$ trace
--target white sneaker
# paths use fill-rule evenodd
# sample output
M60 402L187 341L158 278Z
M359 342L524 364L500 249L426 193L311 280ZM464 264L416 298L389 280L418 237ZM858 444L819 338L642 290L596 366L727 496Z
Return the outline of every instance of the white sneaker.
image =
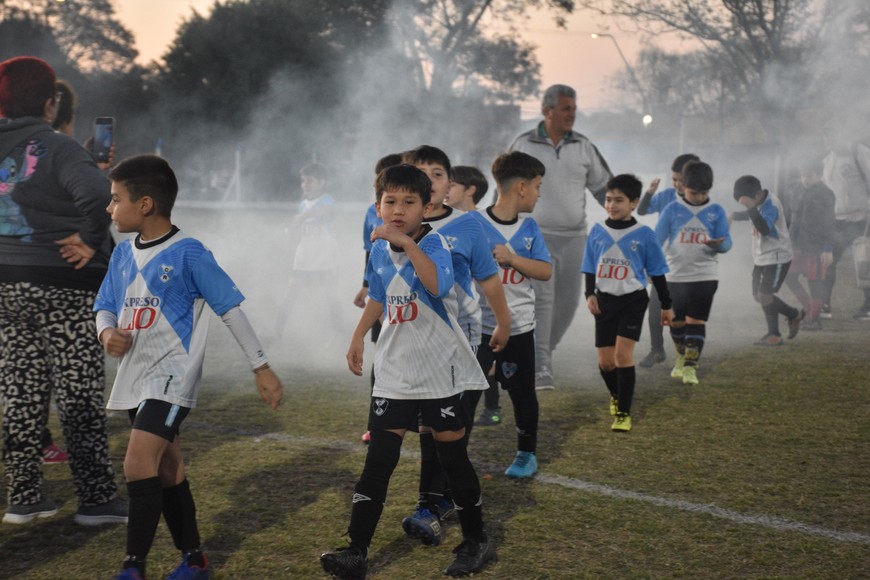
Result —
M545 368L535 373L535 386L536 390L554 390L555 388L552 372L548 369Z

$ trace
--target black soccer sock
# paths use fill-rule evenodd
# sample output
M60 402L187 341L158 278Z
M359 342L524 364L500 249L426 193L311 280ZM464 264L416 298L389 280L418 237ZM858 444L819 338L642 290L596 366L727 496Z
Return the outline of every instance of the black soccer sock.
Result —
M444 494L445 477L439 459L434 438L431 432L425 432L419 434L421 456L419 490L419 504L424 507L437 505Z
M780 336L778 316L779 315L776 307L773 302L762 306L768 328L768 334L776 336Z
M517 448L519 451L536 452L537 432L539 416L539 406L533 382L529 385L515 386L507 390L513 405L517 435Z
M451 442L436 442L438 454L451 487L457 512L464 537L474 539L479 541L483 539L482 497L479 479L467 453L467 443L464 438Z
M366 555L383 509L391 476L399 460L402 441L402 437L395 433L383 430L373 430L371 434L371 441L368 448L364 467L360 478L355 487L351 516L348 532L352 547Z
M778 313L783 315L788 319L794 319L801 313L797 308L790 306L780 299L778 296L773 296L772 304L775 308Z
M197 524L195 503L186 478L180 484L163 489L163 516L171 534L176 548L184 552L190 552L199 548L201 543ZM201 565L196 563L192 565Z
M618 385L618 411L621 413L630 413L635 388L636 376L634 365L629 367L619 367L615 369Z
M617 372L616 368L607 371L599 366L599 370L602 377L609 392L612 397L617 397L619 391L618 384Z
M163 507L163 492L159 477L154 477L127 482L129 501L126 546L126 551L129 562L131 557L144 565L146 559L152 545ZM139 567L138 563L134 564Z
M499 408L500 400L500 394L499 392L500 388L497 381L494 376L487 376L488 389L484 392L485 404L485 408L492 410ZM474 419L474 416L470 414L470 418Z
M685 354L685 366L697 366L704 346L706 326L705 324L687 324L685 341L686 345Z
M670 334L678 355L685 355L685 340L686 326L684 323L683 325L670 327Z

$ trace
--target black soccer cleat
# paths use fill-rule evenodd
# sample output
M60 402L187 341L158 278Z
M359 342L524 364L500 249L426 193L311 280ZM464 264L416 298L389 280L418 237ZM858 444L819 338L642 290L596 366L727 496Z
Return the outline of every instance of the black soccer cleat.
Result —
M332 552L323 553L320 557L320 561L324 571L336 578L344 580L364 580L367 573L367 558L355 548L351 547L340 548Z
M467 576L478 572L482 570L489 561L497 561L497 556L495 548L488 536L484 535L483 541L477 541L467 538L464 539L462 543L452 551L456 555L454 560L444 571L445 576L458 577Z

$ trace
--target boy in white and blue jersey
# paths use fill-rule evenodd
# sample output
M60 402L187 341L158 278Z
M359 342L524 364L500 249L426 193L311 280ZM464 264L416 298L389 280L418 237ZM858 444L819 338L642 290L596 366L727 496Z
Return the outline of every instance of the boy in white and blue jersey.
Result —
M608 217L603 224L595 224L590 232L586 245L581 270L585 274L587 306L595 318L595 344L598 351L599 370L610 393L610 411L613 418L612 431L625 432L631 429L630 411L635 387L634 347L641 335L645 310L649 301L646 286L650 278L659 295L662 305L662 324L668 326L673 316L670 296L665 276L668 268L664 254L651 229L638 223L632 214L640 199L642 184L635 176L623 174L611 178L606 185L605 207Z
M353 302L355 306L364 310L368 293L367 267L372 245L371 234L374 229L383 223L377 212L374 202L366 211L363 224L363 248L365 252L364 272L362 286L355 296ZM379 159L375 167L375 179L385 167L401 164L402 160L401 154L389 154ZM376 343L382 326L380 321L376 321L373 325L370 332L371 342ZM367 445L370 441L370 434L367 430L361 437L361 441ZM370 375L370 385L374 387L374 369L373 366Z
M479 287L482 294L494 307L498 321L497 328L488 339L488 346L499 352L508 341L510 334L510 315L498 274L498 267L491 254L488 241L479 222L469 214L444 205L450 186L451 164L448 156L441 149L428 145L423 145L404 153L405 161L414 165L428 176L432 184L430 199L431 206L424 221L447 240L453 264L454 289L457 300L457 320L472 349L476 352L481 342L481 310L475 284ZM431 432L426 424L421 424L420 435L421 462L418 503L413 514L402 521L403 528L408 535L416 537L428 545L441 543L440 521L453 511L449 488L445 488L445 479ZM479 391L470 391L463 400L473 419L474 406L481 395ZM469 436L472 426L471 422L465 431Z
M682 169L687 162L700 160L696 154L686 153L676 157L672 163L671 168L672 187L656 192L660 182L658 178L654 179L642 197L637 208L637 214L641 216L649 214L661 213L666 206L683 195L683 188ZM647 317L650 334L651 351L637 365L643 368L649 368L667 360L664 347L664 335L661 323L661 305L654 287L651 287Z
M799 331L805 312L789 305L776 296L786 277L793 257L791 242L782 205L777 197L761 187L761 183L755 176L745 175L735 181L733 194L736 201L746 207L746 211L733 214L733 220L751 220L752 250L754 265L752 277L752 290L754 299L761 304L769 330L755 345L760 346L781 346L783 342L779 329L779 314L787 318L789 327L788 338L793 339Z
M355 487L349 529L350 547L322 554L321 563L325 571L341 578L365 578L367 567L367 553L384 506L391 475L399 460L403 436L421 423L431 427L438 455L451 487L464 537L445 573L452 576L466 575L479 571L496 553L484 530L480 484L467 453L465 429L469 422L462 400L463 391L487 388L485 378L454 316L453 267L446 240L423 222L424 211L430 207L431 182L423 171L405 164L387 168L378 176L377 206L384 223L372 232L374 242L368 265L369 299L351 341L347 356L348 365L353 374L362 375L364 336L379 317L385 317L375 356L375 382L369 416L370 442L363 471Z
M108 354L121 358L107 408L128 411L133 426L124 463L129 499L126 557L117 578L131 580L144 578L146 560L162 513L183 559L172 577L208 578L207 560L201 550L195 515L195 505L184 471L184 464L179 442L179 426L196 402L208 329L207 305L221 317L243 350L253 370L261 398L276 410L282 396L282 385L271 369L255 334L239 306L244 297L201 242L187 236L171 223L170 216L179 186L168 162L154 155L142 155L124 160L110 172L112 200L107 209L120 232L139 235L116 246L94 306L98 337Z
M706 323L711 311L713 298L718 286L718 254L727 252L732 246L728 217L724 209L709 199L709 192L713 184L713 171L709 165L700 161L690 161L682 167L683 195L664 209L656 227L656 237L665 250L669 269L667 280L673 304L674 316L671 325L671 336L678 354L670 376L690 385L698 384L697 367L706 339Z
M504 350L498 351L490 347L489 340L498 323L491 304L486 299L481 299L483 339L477 356L482 368L489 369L495 362L495 378L508 393L513 404L517 435L517 451L513 462L504 473L512 478L531 478L537 471L537 438L539 410L535 386L535 295L530 279L547 281L552 273L551 258L540 229L534 219L518 214L532 212L537 202L545 167L538 159L525 153L517 151L496 157L492 167L492 172L496 182L498 196L494 205L473 213L483 224L494 258L501 268L500 277L510 314L510 340Z

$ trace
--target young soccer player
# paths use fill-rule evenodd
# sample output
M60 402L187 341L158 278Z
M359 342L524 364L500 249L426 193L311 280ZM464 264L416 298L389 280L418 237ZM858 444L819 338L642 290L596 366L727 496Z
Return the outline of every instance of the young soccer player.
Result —
M698 384L697 367L706 339L706 322L711 311L713 298L718 286L718 254L727 252L732 245L727 214L719 204L710 201L709 192L713 184L713 171L709 165L700 161L689 161L682 168L683 195L664 209L655 230L658 241L664 248L669 269L667 279L674 313L670 328L677 355L671 376L691 385Z
M794 257L785 282L807 313L807 318L801 322L801 330L821 330L820 317L826 299L827 277L834 261L833 252L837 230L835 211L835 194L821 180L823 161L817 157L802 160L800 168L800 181L791 188L785 204L789 233L793 243ZM800 279L801 274L806 278L809 292L804 287Z
M792 339L798 334L805 312L787 304L775 295L781 287L788 272L793 256L791 242L782 206L778 198L763 188L757 177L746 174L735 181L733 194L736 201L747 208L746 212L732 214L735 220L751 219L752 249L754 265L752 276L752 290L754 298L762 307L769 331L755 344L759 346L781 346L783 342L779 328L778 315L784 315L788 321L788 338Z
M405 159L428 175L432 184L429 209L423 221L447 239L453 264L454 288L458 303L457 320L473 351L477 350L482 341L481 309L475 283L494 312L496 327L487 341L488 346L498 353L507 343L510 335L510 314L498 274L499 269L491 253L487 237L480 222L469 214L444 205L450 183L451 166L449 158L441 149L426 144L405 153ZM423 424L420 429L421 466L418 504L413 514L402 521L406 533L428 545L440 544L441 532L440 522L453 512L453 503L445 486L445 479L431 431ZM470 418L474 416L474 407L480 396L480 391L470 391L464 398ZM473 427L470 423L466 429L468 435Z
M368 284L366 267L368 263L372 245L371 232L377 227L383 223L378 215L375 202L367 210L364 218L363 229L363 247L365 251L365 262L362 286L355 296L353 302L355 306L364 309L368 292ZM377 161L375 168L375 181L382 170L388 167L399 164L403 161L400 153L386 155ZM370 332L371 342L376 344L381 328L381 321L376 321L373 325ZM370 441L370 431L365 431L361 437L361 441L367 445ZM370 385L374 387L374 369L373 366L370 375Z
M469 166L453 166L452 171L452 178L445 203L451 207L467 212L476 211L477 207L488 191L488 183L485 177L477 167Z
M660 180L657 178L652 181L648 189L643 195L637 208L637 214L641 216L656 213L661 213L665 207L679 197L683 197L682 167L690 161L699 161L698 155L686 153L676 157L672 163L671 168L672 187L659 192L657 190ZM637 365L643 368L650 368L667 360L664 347L663 328L661 324L661 304L653 286L650 293L650 300L647 317L650 334L651 351Z
M349 529L350 546L321 555L323 570L340 578L365 578L368 550L384 505L391 475L398 462L404 434L420 422L431 427L438 453L453 492L464 539L455 551L456 557L444 572L451 577L475 573L495 557L495 549L484 530L480 484L467 453L465 429L469 423L462 400L463 391L486 388L486 381L454 316L452 262L446 239L423 222L424 212L430 208L431 182L423 171L405 164L387 168L378 176L377 207L384 224L371 233L374 242L368 266L369 299L351 341L347 356L348 365L353 374L363 375L364 336L382 314L385 321L375 358L375 383L369 417L371 439L363 471L355 487Z
M498 195L495 205L479 210L475 214L483 223L495 260L501 267L500 277L510 312L510 340L504 349L496 351L489 346L490 335L496 328L496 321L492 307L486 300L480 300L483 311L483 340L477 354L482 368L489 369L495 363L495 378L508 393L513 404L517 435L517 451L513 462L504 473L510 478L532 478L537 471L537 437L539 408L535 387L535 302L531 279L548 281L552 273L550 255L541 232L533 218L518 214L532 212L537 202L545 167L538 159L522 152L516 151L496 157L492 167Z
M146 560L162 513L183 560L169 577L175 579L204 579L210 577L207 561L201 550L193 497L186 478L179 440L179 426L196 403L209 319L203 311L206 304L221 317L244 352L254 372L256 385L262 399L275 410L282 399L282 384L271 369L254 332L239 305L245 298L202 243L185 235L171 221L170 215L178 190L175 174L165 159L150 154L124 159L108 174L112 181L111 202L107 209L120 233L137 233L135 239L122 242L115 249L94 306L98 336L107 354L121 358L107 408L129 411L132 427L124 464L129 500L126 555L118 580L137 580L145 577Z
M608 217L603 224L594 224L587 241L581 271L585 274L587 307L595 318L595 342L600 372L610 393L610 411L613 418L612 431L627 432L632 428L630 412L635 386L634 348L641 335L645 311L649 300L646 288L648 275L660 297L662 305L662 325L670 325L673 315L665 274L668 270L664 254L651 229L638 223L632 214L640 199L642 184L634 175L621 174L611 178L606 185L605 207Z
M488 183L485 177L477 167L469 166L455 166L451 169L453 175L445 202L450 207L467 212L476 211L477 207L488 191ZM484 395L484 407L474 425L479 426L491 426L501 424L502 420L499 399L499 386L494 377L494 369L485 369L489 386Z

